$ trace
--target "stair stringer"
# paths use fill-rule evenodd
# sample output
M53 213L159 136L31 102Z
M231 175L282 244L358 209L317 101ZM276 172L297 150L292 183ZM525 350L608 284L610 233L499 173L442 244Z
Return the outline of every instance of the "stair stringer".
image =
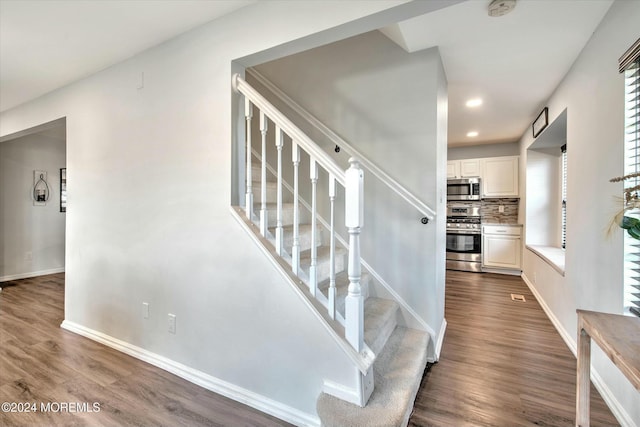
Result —
M372 379L373 365L377 356L366 346L359 354L344 338L344 328L338 321L331 319L322 303L311 295L307 286L301 278L294 275L291 271L286 259L277 255L271 242L260 234L258 226L247 219L243 208L233 205L230 210L233 216L247 233L254 241L256 245L271 262L284 279L294 290L305 305L315 316L332 338L337 345L351 362L354 368L353 387L330 380L324 380L332 384L335 390L341 390L336 397L364 407L374 387L366 388L366 378ZM324 385L322 391L326 391Z
M433 343L436 343L436 335L434 330L413 309L383 278L365 259L361 258L362 265L373 278L369 285L364 291L365 297L372 296L393 300L399 304L400 308L400 312L398 320L399 325L414 329L417 329L428 333ZM311 206L302 195L299 195L299 202L309 216L311 212ZM323 228L325 232L329 232L330 226L323 216L318 213L317 218L318 222ZM344 238L338 233L336 233L336 242L340 244L343 248L348 248L348 244ZM284 179L282 180L283 188L293 196L293 187ZM268 162L266 165L267 171L273 177L278 176L276 171ZM431 361L437 361L437 354L429 354L427 358ZM260 161L262 156L255 150L252 151L253 156ZM270 240L275 241L274 237L270 235Z

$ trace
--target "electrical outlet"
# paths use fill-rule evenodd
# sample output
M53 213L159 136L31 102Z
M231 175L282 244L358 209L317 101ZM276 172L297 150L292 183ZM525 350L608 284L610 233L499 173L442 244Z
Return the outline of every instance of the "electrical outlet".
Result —
M31 251L27 251L26 253L25 251L25 261L30 262L33 260L33 255Z
M504 205L499 205L499 213L504 213L505 210Z
M149 317L149 305L147 302L143 302L143 317L144 319L148 319Z
M168 329L169 333L175 334L176 332L176 316L173 314L168 314Z

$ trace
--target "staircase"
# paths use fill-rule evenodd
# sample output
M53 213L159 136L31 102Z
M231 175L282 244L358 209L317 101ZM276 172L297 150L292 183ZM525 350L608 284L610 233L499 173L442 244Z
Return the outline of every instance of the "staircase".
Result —
M431 338L428 331L407 327L416 323L406 319L413 315L375 278L376 274L361 266L359 238L362 221L362 172L356 159L350 160L351 168L342 172L316 145L304 144L306 136L271 109L271 105L238 77L234 77L234 87L245 95L245 115L247 120L246 171L246 205L235 207L236 214L282 268L287 277L302 293L322 318L335 332L337 339L352 359L360 377L358 389L350 392L327 383L317 402L317 412L323 426L403 426L407 424L427 361L427 348ZM318 168L324 168L329 178L328 185L331 212L327 221L319 217L316 204L317 194ZM342 241L334 227L335 184L344 186L345 225L349 233L349 242ZM292 137L293 182L285 182L282 171L282 150L285 132ZM277 165L268 164L266 150L267 116L276 123ZM302 197L298 186L301 150L308 153L311 191ZM261 150L256 149L251 134L252 104L260 105Z

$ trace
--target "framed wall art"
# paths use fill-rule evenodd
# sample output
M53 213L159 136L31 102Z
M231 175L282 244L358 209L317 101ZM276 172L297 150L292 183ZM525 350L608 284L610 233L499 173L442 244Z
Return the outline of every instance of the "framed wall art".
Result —
M538 116L532 125L533 137L536 138L548 125L548 107L545 107Z

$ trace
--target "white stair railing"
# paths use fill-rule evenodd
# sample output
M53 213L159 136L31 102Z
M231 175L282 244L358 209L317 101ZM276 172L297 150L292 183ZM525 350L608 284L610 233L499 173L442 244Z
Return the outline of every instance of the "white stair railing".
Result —
M252 220L253 206L252 177L251 142L251 131L252 109L252 103L247 99L245 99L245 108L246 130L246 192L245 205L246 215L249 220Z
M345 332L347 340L358 352L362 350L364 342L364 298L362 294L360 282L361 278L360 247L360 234L363 223L364 211L363 197L364 193L363 182L363 172L356 158L349 158L350 168L346 171L345 182L345 222L349 235L349 252L348 273L349 283L348 292L345 303L345 317L350 319L350 323L345 325Z
M277 160L277 185L276 224L275 241L276 239L276 253L280 256L282 256L283 242L283 232L282 209L282 150L284 142L284 134L278 125L276 128L276 138Z
M381 168L371 161L354 147L291 98L278 87L257 71L256 69L251 68L246 71L268 90L283 102L297 114L327 137L330 141L351 157L358 158L362 167L382 182L386 186L398 195L423 215L422 220L424 224L434 219L436 215L435 211L426 204L418 197L389 175Z
M281 154L286 134L291 140L293 172L293 241L291 251L291 270L296 276L301 276L299 226L300 222L299 201L299 181L300 151L304 151L309 157L310 163L309 175L311 184L311 239L309 279L309 292L322 302L318 291L317 272L317 186L320 168L324 169L328 176L330 215L330 265L328 298L326 302L328 314L332 318L336 318L336 288L335 211L336 185L342 185L344 189L345 223L349 233L348 264L349 286L345 304L345 339L361 356L367 349L364 343L364 299L361 288L360 232L363 224L363 183L364 175L358 160L351 158L349 170L345 171L321 148L236 73L233 77L233 89L245 96L245 111L247 142L246 186L247 190L245 201L247 217L252 220L253 198L251 152L251 133L252 107L256 106L260 112L260 126L262 146L261 167L261 206L259 220L261 234L266 235L269 221L266 204L266 138L268 129L267 118L273 122L276 130L275 141L278 154L276 224L276 252L281 254L283 250L282 209L282 175ZM363 364L360 364L362 375L370 374L369 369L362 369Z
M263 236L267 236L268 226L268 217L266 205L267 192L266 191L266 139L268 127L268 122L265 114L261 110L260 115L261 148L262 163L261 164L261 198L260 221L260 231Z

